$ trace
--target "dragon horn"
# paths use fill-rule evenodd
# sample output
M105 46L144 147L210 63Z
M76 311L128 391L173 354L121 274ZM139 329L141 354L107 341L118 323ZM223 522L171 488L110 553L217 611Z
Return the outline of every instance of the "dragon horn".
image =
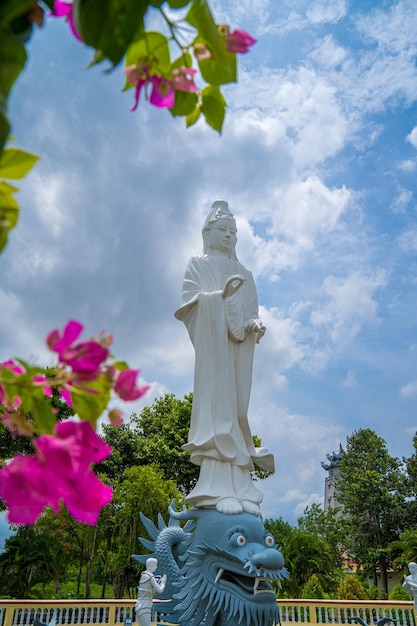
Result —
M173 518L179 520L193 520L198 519L202 511L198 509L188 509L183 505L181 510L177 511L175 507L176 503L175 498L171 503L171 504L168 508L169 515Z

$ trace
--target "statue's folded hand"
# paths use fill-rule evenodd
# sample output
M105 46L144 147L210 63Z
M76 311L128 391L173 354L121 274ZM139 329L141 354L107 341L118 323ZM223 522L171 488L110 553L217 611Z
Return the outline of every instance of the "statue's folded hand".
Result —
M249 332L258 334L257 335L256 341L258 344L260 340L266 332L266 328L263 324L261 320L257 319L251 319L246 325L246 330Z
M223 298L228 298L235 294L246 281L245 277L239 274L236 274L229 277L225 282L222 293Z

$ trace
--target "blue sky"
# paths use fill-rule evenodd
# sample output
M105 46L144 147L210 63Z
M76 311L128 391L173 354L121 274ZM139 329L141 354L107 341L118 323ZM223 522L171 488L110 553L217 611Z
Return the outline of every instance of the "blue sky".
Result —
M138 111L131 113L133 91L122 93L122 68L106 76L100 68L84 69L92 53L72 38L65 23L53 19L30 40L28 65L12 94L10 111L16 144L41 155L41 161L20 188L21 220L3 254L0 287L0 359L18 356L46 364L50 362L42 340L50 330L75 317L84 323L89 335L105 330L115 335L114 353L142 371L143 380L152 385L147 402L168 391L180 397L192 390L193 352L185 328L172 316L180 301L182 279L188 257L201 251L201 226L214 199L227 199L238 221L238 256L255 275L263 320L268 330L256 353L250 411L251 428L276 455L276 474L261 485L263 517L281 517L293 524L308 503L322 502L325 473L319 463L356 429L370 427L386 440L390 453L398 457L411 455L417 408L417 259L417 78L414 0L368 2L311 0L230 0L211 4L218 20L248 30L258 41L249 54L239 57L239 83L223 89L229 106L221 138L202 121L186 131L184 122L141 101Z

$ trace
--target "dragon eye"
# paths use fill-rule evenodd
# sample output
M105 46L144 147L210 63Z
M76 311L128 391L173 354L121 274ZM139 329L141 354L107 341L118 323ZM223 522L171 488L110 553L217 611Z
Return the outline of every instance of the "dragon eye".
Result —
M235 546L240 547L244 546L246 542L246 537L240 532L235 532L230 538L231 543Z
M267 547L272 547L275 545L275 541L272 535L266 535L265 538L265 543Z

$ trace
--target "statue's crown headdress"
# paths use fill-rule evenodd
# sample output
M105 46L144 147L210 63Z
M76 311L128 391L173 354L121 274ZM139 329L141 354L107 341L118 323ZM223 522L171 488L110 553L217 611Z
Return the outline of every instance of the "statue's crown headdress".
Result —
M229 209L228 203L223 200L216 200L212 205L211 209L206 219L203 230L211 224L216 221L220 219L229 219L235 221L233 216Z
M231 213L227 202L223 200L216 200L213 204L203 226L202 232L203 238L203 253L207 254L209 246L208 242L209 232L212 224L221 219L227 219L232 221L235 228L236 228L236 223L232 213ZM237 260L236 251L232 249L229 254L230 258Z

